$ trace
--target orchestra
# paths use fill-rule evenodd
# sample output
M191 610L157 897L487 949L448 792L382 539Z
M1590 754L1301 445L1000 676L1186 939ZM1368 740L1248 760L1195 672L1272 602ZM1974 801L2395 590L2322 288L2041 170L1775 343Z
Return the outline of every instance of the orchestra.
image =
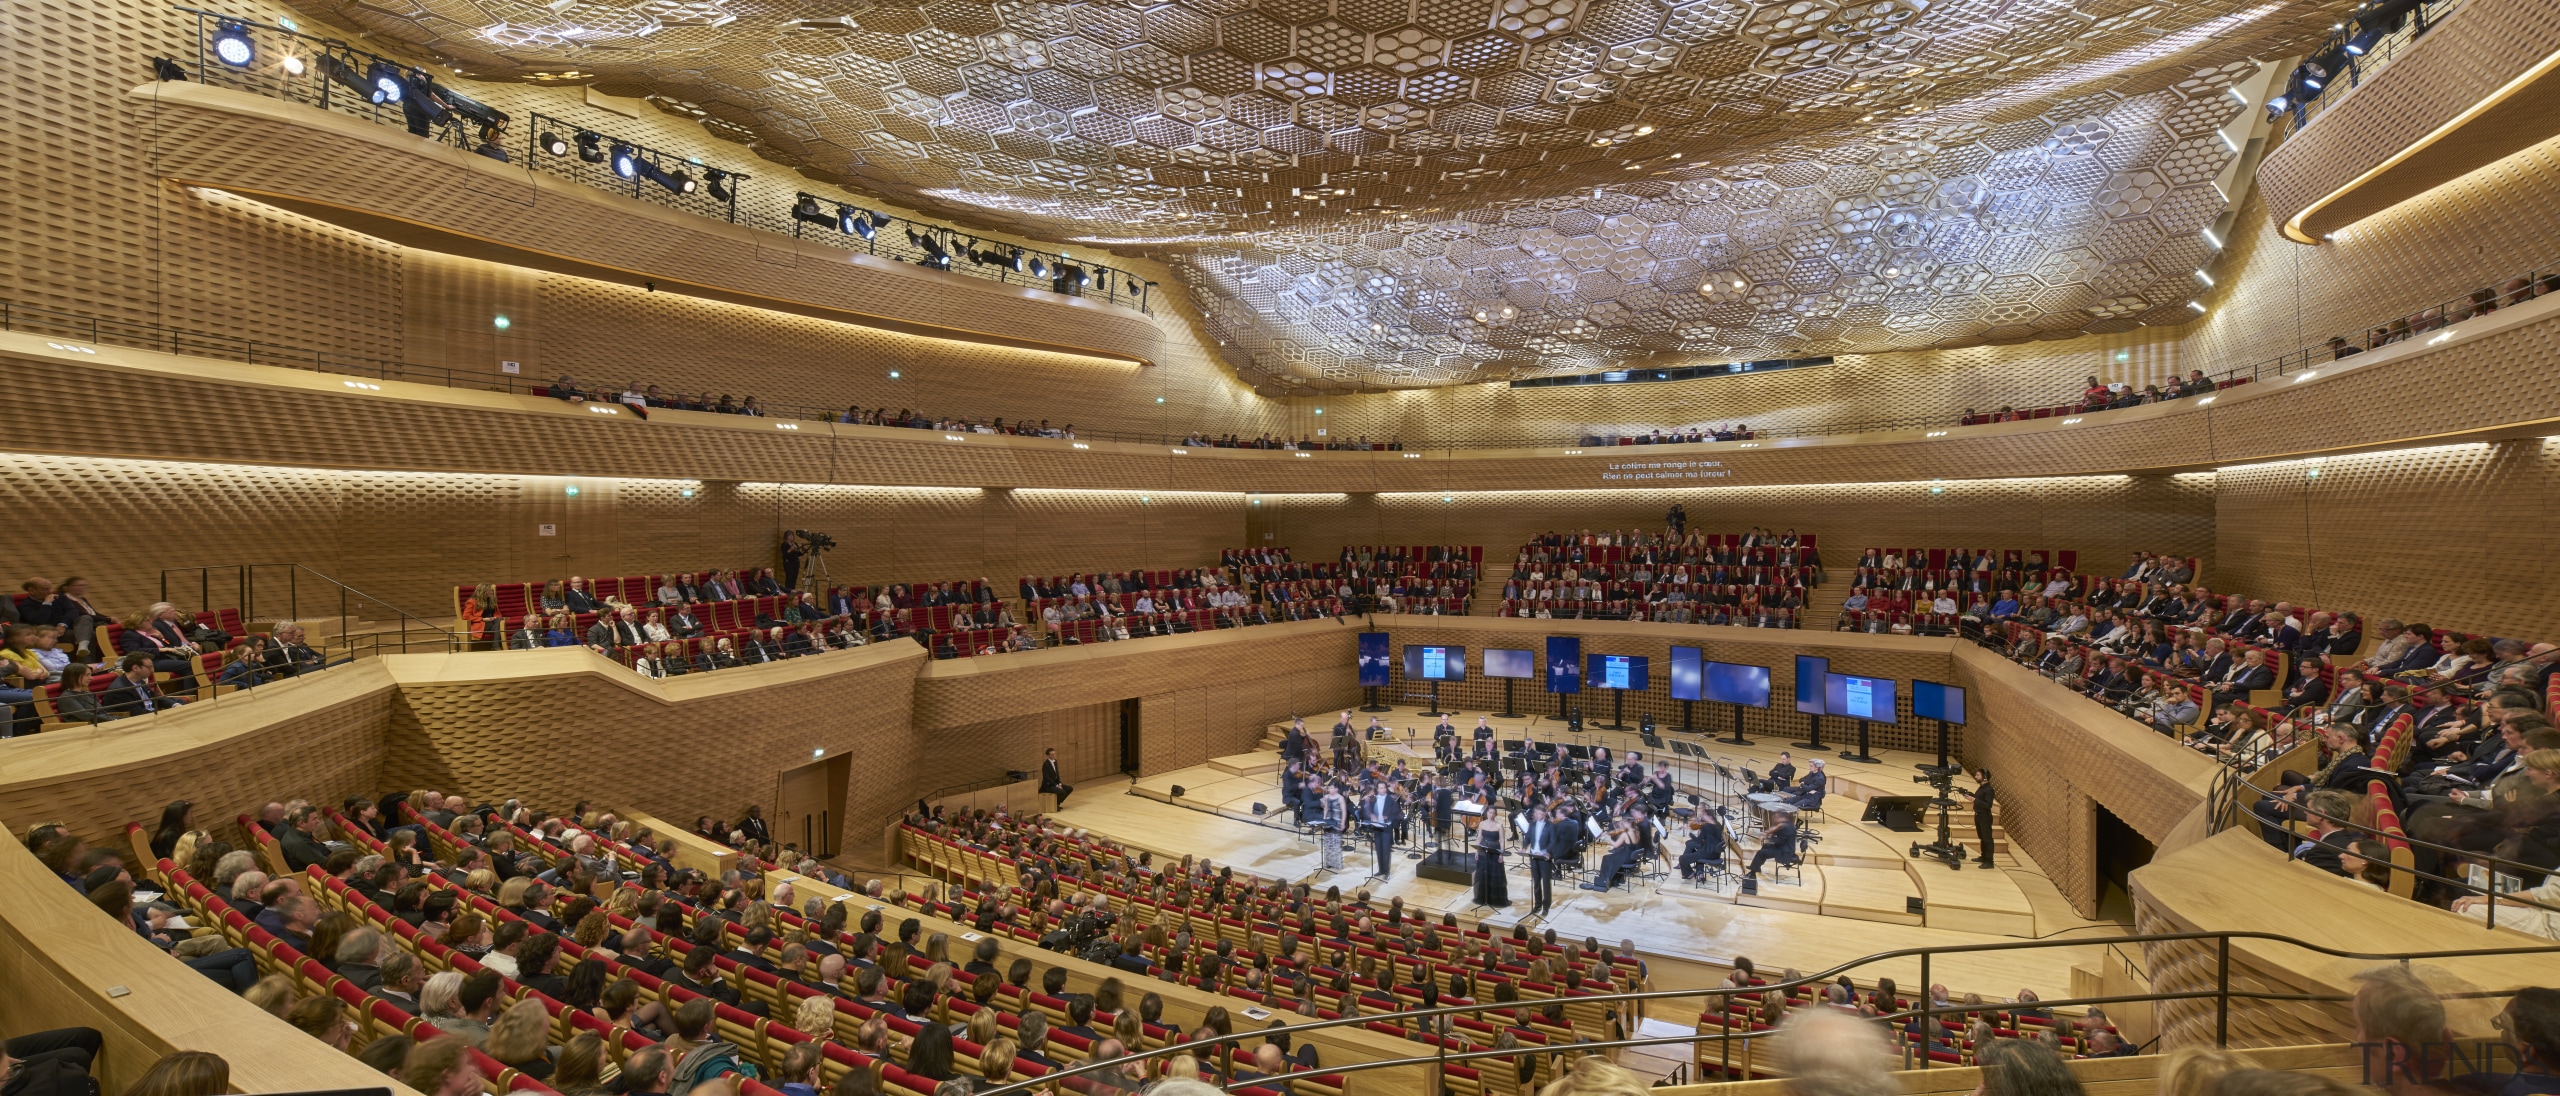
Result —
M1390 738L1382 726L1357 727L1346 712L1334 728L1331 751L1320 750L1297 723L1284 735L1280 797L1284 813L1319 840L1325 871L1343 870L1344 844L1353 833L1370 843L1376 879L1390 876L1398 847L1441 849L1466 858L1479 906L1509 901L1508 867L1528 868L1530 916L1551 913L1556 880L1596 893L1632 882L1670 877L1701 886L1726 877L1745 860L1753 873L1773 860L1793 866L1809 833L1797 822L1801 814L1819 810L1828 782L1821 760L1811 761L1802 778L1790 757L1766 775L1748 774L1714 797L1733 806L1684 793L1668 761L1603 746L1542 742L1529 732L1507 741L1481 717L1466 736L1444 715L1432 728L1428 760L1368 745ZM1745 843L1756 832L1762 838L1755 851Z

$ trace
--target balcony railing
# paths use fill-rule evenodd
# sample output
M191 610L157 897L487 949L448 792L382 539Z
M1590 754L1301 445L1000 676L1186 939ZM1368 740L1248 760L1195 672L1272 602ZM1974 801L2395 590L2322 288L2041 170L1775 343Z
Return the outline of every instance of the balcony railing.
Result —
M1065 253L993 242L954 226L914 220L864 207L856 200L815 197L822 220L794 217L804 195L769 189L749 194L750 175L649 146L627 135L534 112L525 119L519 142L511 134L518 120L434 79L432 72L336 40L305 34L292 25L178 5L196 24L192 58L154 58L154 69L162 79L187 79L293 102L408 130L419 137L610 193L765 231L953 273L1126 306L1151 315L1152 282L1134 272ZM840 207L861 213L861 233L834 212Z

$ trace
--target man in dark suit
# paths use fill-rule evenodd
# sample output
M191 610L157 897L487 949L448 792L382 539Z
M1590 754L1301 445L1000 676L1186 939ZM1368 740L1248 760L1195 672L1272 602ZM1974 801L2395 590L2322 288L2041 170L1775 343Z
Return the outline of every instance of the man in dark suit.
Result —
M2274 673L2265 663L2265 653L2251 648L2222 679L2212 684L2212 694L2217 705L2245 701L2252 692L2273 688L2276 682Z
M299 874L310 866L324 863L330 855L328 848L315 837L324 821L316 807L306 805L296 809L287 819L288 826L278 836L284 858L289 870Z
M643 636L638 627L626 619L617 611L608 610L600 614L586 634L586 645L601 654L611 655L622 648L643 643Z
M1064 783L1053 746L1044 750L1044 758L1041 764L1039 793L1055 795L1055 809L1062 809L1073 789L1072 785Z
M760 927L746 932L740 947L733 950L731 957L738 965L770 973L777 973L778 969L773 963L763 957L763 950L772 943L772 932L766 928Z
M1532 915L1543 915L1550 911L1553 897L1552 889L1555 861L1563 841L1559 825L1549 821L1545 807L1532 807L1521 849L1529 860L1533 897Z
M1383 782L1373 788L1363 799L1363 824L1368 830L1376 855L1376 877L1385 878L1391 876L1394 832L1403 819L1402 802Z
M114 683L107 687L99 704L102 709L134 716L183 705L184 700L164 695L153 681L154 667L148 655L127 655L122 664L122 671L111 679Z

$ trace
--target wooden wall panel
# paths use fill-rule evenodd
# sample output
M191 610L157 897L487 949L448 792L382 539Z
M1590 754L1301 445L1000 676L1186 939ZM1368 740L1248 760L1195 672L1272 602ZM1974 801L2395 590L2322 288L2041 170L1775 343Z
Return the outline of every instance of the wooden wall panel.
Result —
M481 654L395 656L382 661L400 689L390 718L392 747L382 761L379 782L384 787L460 792L482 801L515 797L556 806L582 799L626 803L673 822L710 814L728 820L751 802L772 806L777 774L825 755L854 754L843 836L863 847L882 821L895 815L917 788L912 767L924 748L909 728L911 681L927 655L914 644L895 643L663 682L645 680L581 648Z
M2550 585L2550 561L2560 542L2549 516L2560 501L2560 440L2529 438L2227 468L2216 475L2216 553L2224 568L2216 588L2269 591L2318 608L2340 607L2458 630L2538 639L2560 632L2560 607L2533 593Z

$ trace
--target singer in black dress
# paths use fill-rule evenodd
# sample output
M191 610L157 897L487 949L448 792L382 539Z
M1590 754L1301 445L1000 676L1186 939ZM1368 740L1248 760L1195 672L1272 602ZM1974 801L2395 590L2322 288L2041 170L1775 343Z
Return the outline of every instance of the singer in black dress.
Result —
M1496 908L1508 907L1507 879L1502 856L1503 831L1498 812L1489 809L1476 829L1477 859L1474 876L1474 901L1477 905Z

